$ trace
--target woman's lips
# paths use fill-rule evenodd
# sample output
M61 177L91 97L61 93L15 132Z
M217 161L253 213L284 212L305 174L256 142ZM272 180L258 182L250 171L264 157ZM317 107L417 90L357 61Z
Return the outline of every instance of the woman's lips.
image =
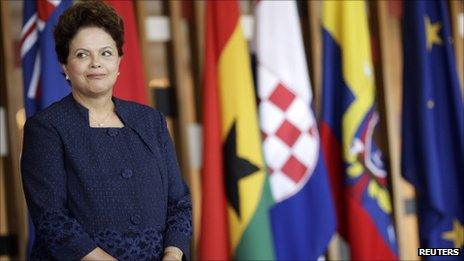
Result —
M87 78L92 79L102 79L107 75L103 74L89 74L88 73Z

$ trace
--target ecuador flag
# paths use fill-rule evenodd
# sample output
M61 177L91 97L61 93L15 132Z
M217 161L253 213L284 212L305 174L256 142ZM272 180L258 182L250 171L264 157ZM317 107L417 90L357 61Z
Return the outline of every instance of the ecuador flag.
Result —
M370 41L365 1L328 1L323 4L323 104L321 135L324 153L333 187L337 208L337 223L340 234L349 242L351 256L353 260L397 259L397 248L394 229L391 221L392 207L388 187L388 177L383 165L381 153L374 141L375 127L379 120L375 107L375 84L372 63Z
M272 239L268 217L268 207L273 204L262 154L255 96L250 65L248 48L239 21L238 1L207 1L206 6L206 25L203 112L204 142L202 180L202 209L199 259L212 260L223 260L233 258L241 260L273 259Z

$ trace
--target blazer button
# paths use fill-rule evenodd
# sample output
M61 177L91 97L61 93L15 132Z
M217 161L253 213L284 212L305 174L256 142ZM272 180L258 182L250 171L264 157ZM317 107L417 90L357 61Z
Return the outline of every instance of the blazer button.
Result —
M138 215L132 215L130 219L133 224L136 225L140 224L142 220L142 218Z
M112 128L107 130L107 134L112 137L114 137L118 135L119 133L119 131L115 129Z
M123 178L128 179L131 177L132 177L133 173L131 169L127 168L126 169L125 168L121 174Z

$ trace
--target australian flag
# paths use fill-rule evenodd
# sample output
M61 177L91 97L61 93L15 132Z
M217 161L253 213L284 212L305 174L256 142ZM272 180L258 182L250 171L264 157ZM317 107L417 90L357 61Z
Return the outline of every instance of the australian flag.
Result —
M449 18L446 1L404 1L404 9L403 37L404 41L404 76L402 141L402 166L403 176L414 185L418 193L418 218L419 216L421 246L429 248L463 248L464 235L464 106L457 73L453 48L451 40Z
M24 104L27 117L31 117L38 111L45 108L54 102L60 99L70 92L70 87L62 75L62 71L55 52L55 46L53 36L53 29L57 22L58 18L62 12L72 5L72 1L62 0L64 1L48 0L46 1L39 0L35 1L24 1L23 14L23 26L21 34L21 55L23 71L24 95ZM30 250L34 239L34 230L32 222L29 222L29 235L28 250Z
M27 117L33 116L36 112L46 107L55 101L60 99L70 92L70 88L62 74L62 70L58 61L55 51L55 46L53 36L53 30L61 13L72 5L72 1L62 0L64 1L50 0L38 1L24 1L23 16L23 26L21 36L21 55L23 71L24 93L24 100Z

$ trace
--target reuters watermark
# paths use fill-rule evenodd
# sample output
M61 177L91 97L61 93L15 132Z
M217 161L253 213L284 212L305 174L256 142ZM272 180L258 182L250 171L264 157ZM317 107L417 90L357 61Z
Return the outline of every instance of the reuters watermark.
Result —
M461 251L462 252L460 248L418 248L418 256L457 256L461 255Z

